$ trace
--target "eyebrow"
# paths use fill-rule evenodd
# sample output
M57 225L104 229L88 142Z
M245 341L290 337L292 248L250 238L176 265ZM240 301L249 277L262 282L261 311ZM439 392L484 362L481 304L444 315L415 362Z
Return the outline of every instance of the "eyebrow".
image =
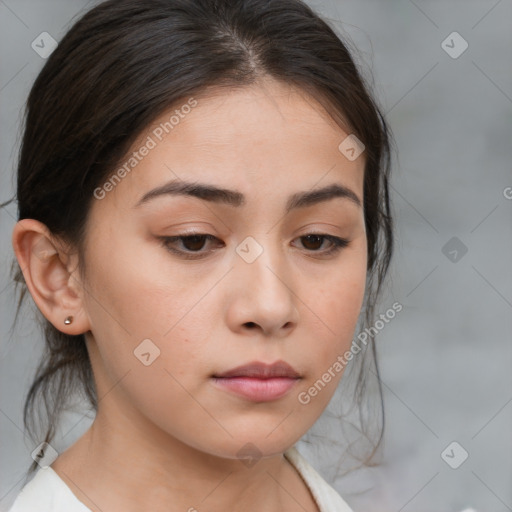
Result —
M206 201L238 207L245 205L245 197L241 192L217 187L210 184L187 182L181 181L172 181L151 190L144 194L135 206L135 208L158 197L170 195L173 196L189 196L198 198ZM336 198L342 198L347 199L354 203L359 207L363 207L361 201L357 195L349 188L343 185L337 184L332 184L325 187L308 191L295 193L290 196L286 205L285 212L287 213L294 209L302 208L310 206Z

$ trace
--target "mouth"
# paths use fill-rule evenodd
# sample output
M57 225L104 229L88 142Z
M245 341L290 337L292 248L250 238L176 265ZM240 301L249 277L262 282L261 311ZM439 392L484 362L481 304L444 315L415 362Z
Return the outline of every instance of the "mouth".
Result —
M258 402L266 402L276 400L282 397L288 393L302 377L296 370L284 361L279 361L270 365L260 362L255 362L235 368L219 374L212 375L212 383L216 386L228 392L233 393L251 401Z

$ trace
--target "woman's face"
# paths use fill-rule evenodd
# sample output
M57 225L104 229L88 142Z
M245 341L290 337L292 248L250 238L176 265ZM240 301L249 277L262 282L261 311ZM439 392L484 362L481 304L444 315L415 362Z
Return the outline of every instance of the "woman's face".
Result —
M350 347L365 292L367 249L363 207L364 156L348 159L337 146L349 135L334 124L310 96L270 79L263 84L185 101L155 121L133 146L133 152L116 169L117 177L96 191L87 226L83 304L91 325L87 340L100 399L98 413L128 419L125 424L150 440L157 432L160 441L232 459L253 450L255 456L269 456L285 451L312 426L332 397L343 371L335 363ZM295 373L278 368L266 374L260 369L235 370L222 379L225 372L257 362L267 364L286 362ZM347 239L348 245L336 246L336 239ZM202 235L188 240L172 237Z

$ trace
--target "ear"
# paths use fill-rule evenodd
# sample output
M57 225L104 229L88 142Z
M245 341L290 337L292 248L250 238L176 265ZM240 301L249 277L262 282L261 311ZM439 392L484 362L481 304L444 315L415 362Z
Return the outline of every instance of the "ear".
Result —
M12 242L14 251L29 291L40 311L56 328L66 334L75 335L81 334L90 330L90 322L83 306L83 291L77 269L78 265L77 255L71 255L66 252L63 245L54 237L45 225L38 221L31 219L24 219L16 223L13 231ZM63 322L68 317L73 317L72 321L68 326Z

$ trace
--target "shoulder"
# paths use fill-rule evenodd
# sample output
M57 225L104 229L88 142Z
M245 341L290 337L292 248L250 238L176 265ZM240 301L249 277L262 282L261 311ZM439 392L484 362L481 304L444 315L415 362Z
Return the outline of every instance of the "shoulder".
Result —
M17 496L9 512L92 512L84 504L79 501L66 484L50 466L45 468L40 468L30 482L25 485Z
M307 461L298 451L294 446L286 451L284 455L297 470L310 490L319 508L320 512L354 512L349 506L341 497L320 475Z

